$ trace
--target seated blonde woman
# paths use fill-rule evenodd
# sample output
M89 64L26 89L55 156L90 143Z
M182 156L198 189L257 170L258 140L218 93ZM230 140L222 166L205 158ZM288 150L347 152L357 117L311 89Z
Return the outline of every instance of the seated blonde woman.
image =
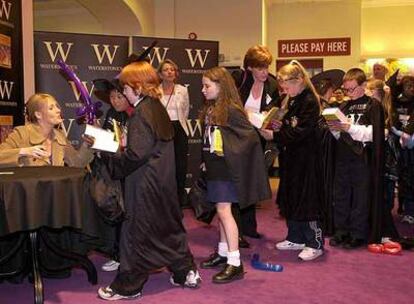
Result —
M48 94L35 94L29 98L27 105L27 124L23 126L17 126L13 130L0 146L0 167L37 166L62 166L66 165L74 167L84 167L93 156L93 154L88 148L89 143L87 137L79 150L75 150L68 140L63 132L56 127L62 123L61 110L55 98ZM89 249L78 241L80 232L70 229L49 230L48 228L41 228L47 230L48 235L57 245L63 249L67 249L74 250L78 253L83 253ZM58 274L54 270L50 273L42 272L43 276L56 277L65 277L70 275L70 269L75 263L57 256L48 249L45 245L41 245L41 249L40 258L48 269L67 269ZM18 236L14 234L0 238L0 256L9 250L11 245L15 243ZM24 258L24 253L18 252L8 264L0 267L0 272L8 272L15 269L12 264L19 265ZM23 280L25 274L23 273L13 277L13 281L20 282Z
M26 105L27 109L27 118L28 122L26 125L15 127L12 132L0 146L0 167L33 166L45 166L47 165L60 166L66 165L76 167L84 167L93 156L87 147L88 143L84 142L79 150L75 150L68 140L63 132L55 127L62 123L61 110L59 105L54 97L48 94L35 94L29 98Z

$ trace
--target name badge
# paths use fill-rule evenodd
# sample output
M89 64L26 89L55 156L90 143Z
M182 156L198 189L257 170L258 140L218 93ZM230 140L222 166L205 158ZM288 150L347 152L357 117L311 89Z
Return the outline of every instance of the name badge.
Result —
M272 100L272 99L267 93L266 98L266 105L268 105Z

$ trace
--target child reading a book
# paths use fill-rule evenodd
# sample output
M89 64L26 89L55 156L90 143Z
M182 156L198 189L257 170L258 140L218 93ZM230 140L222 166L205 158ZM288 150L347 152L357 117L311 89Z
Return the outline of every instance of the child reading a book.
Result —
M318 123L320 115L320 108L319 98L312 84L306 71L299 62L293 61L280 69L278 73L279 84L289 97L286 104L287 112L283 119L276 124L277 128L275 131L260 129L260 133L267 140L274 140L281 149L279 161L280 169L280 185L277 199L280 207L281 213L286 219L288 230L286 239L276 244L276 248L280 250L301 250L298 257L305 261L316 259L323 254L323 240L322 229L320 225L321 214L318 171L319 148L318 139Z
M350 100L341 105L341 110L349 120L348 122L326 121L336 140L334 191L334 219L335 233L330 242L331 246L342 246L349 249L357 248L363 245L369 240L376 243L380 241L381 235L379 222L382 216L383 190L384 116L383 108L379 102L365 95L366 75L361 69L353 68L344 75L343 88Z

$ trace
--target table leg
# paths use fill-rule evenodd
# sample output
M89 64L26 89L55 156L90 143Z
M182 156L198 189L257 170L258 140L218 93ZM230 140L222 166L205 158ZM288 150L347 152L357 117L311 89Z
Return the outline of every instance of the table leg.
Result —
M43 290L43 283L39 269L38 254L38 248L37 231L32 231L34 232L30 232L31 252L32 254L33 272L35 300L35 304L43 304L44 295Z
M44 240L44 244L56 254L56 255L78 262L81 267L86 271L88 277L88 281L93 285L97 284L97 272L95 267L93 263L85 256L76 253L65 251L64 249L60 248L48 237L47 232L40 230L40 237Z

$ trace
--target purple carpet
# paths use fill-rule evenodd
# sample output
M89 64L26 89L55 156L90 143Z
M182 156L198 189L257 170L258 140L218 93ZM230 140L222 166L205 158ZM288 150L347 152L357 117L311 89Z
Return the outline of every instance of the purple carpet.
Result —
M325 255L316 261L304 262L297 259L298 251L282 252L275 249L274 244L278 241L283 240L286 234L285 221L278 217L278 211L274 203L269 201L261 204L262 208L257 210L259 230L264 236L261 240L248 239L251 245L251 249L242 249L241 254L247 272L244 280L224 285L215 285L210 282L215 270L201 270L203 281L200 289L192 290L172 287L169 282L169 274L165 272L153 274L144 289L142 299L128 301L128 303L178 303L183 304L214 303L261 303L397 303L401 304L414 302L414 251L405 251L399 256L382 255L369 253L365 248L349 251L333 248L326 245ZM98 270L98 286L89 285L84 271L76 269L70 278L58 280L44 279L45 303L52 304L81 304L106 303L97 298L97 289L110 283L116 273L103 273L99 267L107 260L98 254L90 256ZM193 218L192 211L185 209L185 222L191 247L197 263L208 256L216 245L218 234L215 224L209 226L198 223ZM17 285L6 283L0 284L0 304L20 304L33 303L33 286L27 282ZM284 265L284 271L279 273L259 271L251 268L249 262L253 253L259 253L263 261ZM414 236L414 226L398 225L404 235Z

